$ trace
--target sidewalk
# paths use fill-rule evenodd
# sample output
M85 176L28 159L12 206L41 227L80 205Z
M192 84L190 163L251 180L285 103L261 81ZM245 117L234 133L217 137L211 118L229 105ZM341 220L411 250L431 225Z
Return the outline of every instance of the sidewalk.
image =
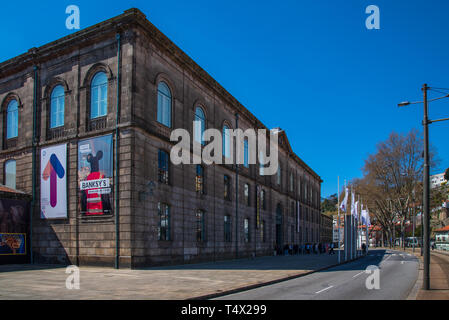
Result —
M80 267L80 290L70 290L66 288L66 278L70 275L65 273L66 267L35 265L6 265L0 266L0 299L156 299L189 299L201 297L209 297L217 294L260 285L264 283L276 282L286 278L292 278L336 265L338 261L338 250L335 255L330 256L326 254L316 255L312 254L306 255L258 257L254 259L242 259L198 264L150 268L137 270L88 267Z
M410 296L409 299L424 300L449 300L449 255L447 252L435 250L431 251L430 266L430 290L422 290L423 280L423 258L421 255L421 248L415 248L414 254L420 259L420 265L419 276L415 287ZM413 253L411 248L407 248L405 251L409 253Z

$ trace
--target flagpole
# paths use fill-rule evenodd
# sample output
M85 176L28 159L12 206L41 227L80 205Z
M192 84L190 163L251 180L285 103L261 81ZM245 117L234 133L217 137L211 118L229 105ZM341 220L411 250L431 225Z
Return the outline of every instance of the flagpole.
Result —
M351 208L350 223L350 248L351 246L350 253L350 258L352 261L353 257L353 217L352 212L354 209L353 205L354 207L355 201L353 192L353 188L351 185Z
M340 204L339 199L340 195L339 188L339 177L338 175L337 182L338 187L337 192L337 204L338 208L337 223L338 241L338 264L340 264Z
M345 213L344 230L345 242L345 249L344 247L345 255L345 261L347 261L348 250L347 246L348 242L346 238L347 234L347 221L346 217L347 213L347 208L345 208L346 212ZM345 181L345 197L347 192L348 194L348 191L346 185L346 178ZM347 207L347 202L346 205Z

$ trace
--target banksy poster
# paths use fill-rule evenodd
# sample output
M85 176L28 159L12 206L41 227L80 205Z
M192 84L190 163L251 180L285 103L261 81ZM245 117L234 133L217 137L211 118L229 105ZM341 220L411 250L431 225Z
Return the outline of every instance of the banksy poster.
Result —
M87 216L98 216L112 214L112 202L113 164L112 135L104 136L86 139L79 142L78 147L78 177L79 199L79 205L81 214Z
M60 218L67 218L67 180L66 175L67 159L67 145L64 144L41 149L41 173L40 177L41 191L41 196L40 200L41 208L41 218L45 219Z

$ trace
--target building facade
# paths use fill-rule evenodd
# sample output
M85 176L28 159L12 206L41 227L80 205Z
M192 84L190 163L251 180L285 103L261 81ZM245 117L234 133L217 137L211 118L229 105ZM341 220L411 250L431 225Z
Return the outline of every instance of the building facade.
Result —
M194 120L200 121L202 129L215 128L225 131L235 127L238 113L238 129L267 129L263 124L181 50L147 20L139 10L131 9L118 16L28 52L0 64L1 141L0 150L0 181L33 195L31 241L32 258L35 262L118 266L129 268L167 264L186 263L271 254L275 248L292 243L319 242L321 178L292 151L285 132L279 135L279 172L272 176L262 176L259 164L239 165L237 176L235 165L171 164L170 151L175 142L169 140L173 129L184 128L195 136ZM64 175L67 186L67 216L49 219L43 209L49 203L41 203L44 179L59 182ZM54 146L66 146L66 168L58 171L56 162L40 163L45 151ZM104 189L89 189L84 182L106 184Z
M323 243L331 243L334 241L333 238L333 217L321 213L320 221L320 242Z

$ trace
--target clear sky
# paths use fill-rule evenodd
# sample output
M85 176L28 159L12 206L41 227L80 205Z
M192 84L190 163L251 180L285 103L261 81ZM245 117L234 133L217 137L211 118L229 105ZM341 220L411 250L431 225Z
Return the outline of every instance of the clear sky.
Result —
M368 1L356 0L278 1L250 0L134 1L128 0L72 1L2 1L0 13L0 27L2 34L0 62L74 32L65 28L65 8L72 3L80 7L82 29L117 15L132 7L139 8L149 20L173 41L243 104L269 128L280 126L286 131L294 151L323 178L322 197L337 192L337 178L349 180L362 175L361 169L368 154L375 152L376 143L386 139L392 131L407 132L413 128L422 129L422 104L399 109L397 103L405 100L418 101L422 99L421 87L423 83L436 87L449 88L449 1L445 0L372 0ZM442 163L439 168L433 168L431 173L440 172L449 166L449 121L430 125L430 140L437 150ZM380 30L367 30L365 8L372 3L380 8ZM430 118L449 117L449 99L430 104ZM436 97L439 93L429 93Z

